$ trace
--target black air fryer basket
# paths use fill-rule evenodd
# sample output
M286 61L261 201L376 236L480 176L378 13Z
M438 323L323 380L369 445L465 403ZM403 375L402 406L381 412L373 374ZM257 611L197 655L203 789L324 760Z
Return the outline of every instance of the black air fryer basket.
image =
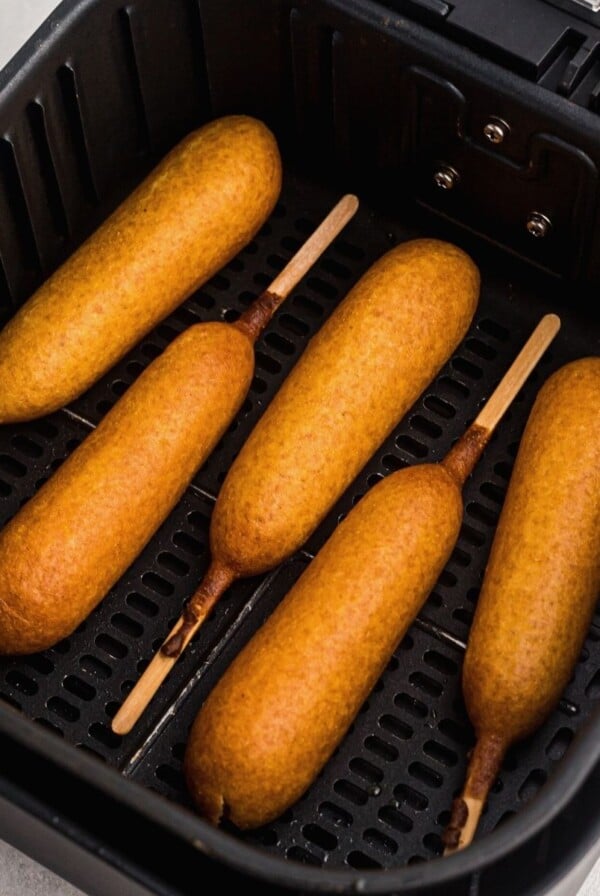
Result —
M257 883L265 894L285 891L407 894L423 896L539 896L600 838L600 719L594 711L600 692L600 617L596 617L563 701L539 732L507 756L472 848L442 860L440 838L474 738L460 696L461 663L486 560L520 436L537 390L550 372L571 359L598 352L597 288L600 283L600 228L598 224L600 29L543 0L485 1L395 0L66 0L0 77L0 321L6 321L47 275L76 247L184 134L216 115L243 111L267 121L278 137L287 169L281 201L256 239L83 397L49 418L0 429L0 523L7 521L74 449L147 365L185 327L200 320L235 319L274 276L344 190L361 196L360 213L282 307L258 345L256 377L242 410L171 516L113 591L73 636L38 656L0 660L0 834L97 896L120 893L186 896L206 888L207 874L246 890ZM236 653L281 599L345 512L381 477L406 465L440 459L469 423L544 312L562 315L562 331L505 418L466 489L464 522L457 548L425 606L344 741L309 792L278 821L258 831L213 830L192 812L180 769L188 729L201 703ZM239 583L224 597L131 736L119 738L110 731L111 718L169 629L206 568L209 517L215 496L232 460L310 338L360 275L389 247L420 234L452 239L471 253L482 271L482 297L475 321L462 345L298 556L263 578Z

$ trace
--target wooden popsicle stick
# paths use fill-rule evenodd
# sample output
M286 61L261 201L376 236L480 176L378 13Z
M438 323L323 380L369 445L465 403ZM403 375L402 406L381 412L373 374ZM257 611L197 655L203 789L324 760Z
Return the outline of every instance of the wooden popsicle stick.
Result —
M485 405L469 428L455 444L441 463L461 487L474 468L496 427L532 371L560 329L560 318L554 314L548 314L542 318L512 364L507 371Z
M459 841L456 846L446 846L443 853L444 856L449 856L461 850L471 843L474 837L484 806L484 800L480 798L476 798L464 795L462 799L465 805L467 814L467 819L461 832Z
M540 321L513 363L488 401L476 418L474 424L492 432L520 390L527 378L559 331L561 324L560 318L554 314L547 314Z
M272 282L269 287L234 325L246 332L252 339L256 339L271 318L276 309L340 232L358 209L358 198L350 193L341 199L288 263ZM196 612L192 618L184 612L167 637L164 643L124 702L112 721L112 729L116 734L123 735L129 732L137 721L181 654L195 635L216 601L231 582L223 580L213 595L203 595L202 612ZM176 643L177 647L166 654L165 649ZM195 596L205 587L206 578Z
M234 325L254 341L271 320L275 312L357 211L359 202L354 194L346 194L334 207L264 292L256 300Z
M346 194L336 205L272 282L268 291L283 298L287 297L292 290L318 259L323 252L332 242L357 211L359 202L357 197L352 194Z
M192 639L208 614L210 607L205 614L199 617L192 627L188 627L182 641L182 647L180 653L175 656L166 656L160 648L113 719L111 725L113 732L119 735L124 735L130 732L169 673L180 655ZM166 638L165 643L178 634L182 626L181 617L173 627Z

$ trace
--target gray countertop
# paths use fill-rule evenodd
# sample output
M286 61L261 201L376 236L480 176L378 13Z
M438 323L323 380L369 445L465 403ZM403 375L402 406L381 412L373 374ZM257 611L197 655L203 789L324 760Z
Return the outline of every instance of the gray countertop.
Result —
M80 892L7 844L0 840L0 896L81 896ZM0 0L0 69L53 9L58 5L57 0ZM548 896L597 896L600 892L600 842L593 854L589 854Z

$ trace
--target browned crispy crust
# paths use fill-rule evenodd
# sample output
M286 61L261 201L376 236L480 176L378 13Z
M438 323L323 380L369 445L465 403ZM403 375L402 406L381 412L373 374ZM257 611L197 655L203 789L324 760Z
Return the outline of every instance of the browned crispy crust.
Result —
M224 265L253 237L270 213L278 197L281 183L281 164L276 142L264 124L246 116L231 116L214 121L185 138L125 202L37 292L0 334L0 423L30 419L55 410L83 392L126 353L138 340Z
M251 381L255 364L251 342L240 331L225 323L196 324L181 335L141 376L98 427L0 533L0 653L28 653L46 648L72 632L122 575L176 503L198 467L207 458L242 403Z
M214 824L224 816L242 828L259 826L273 819L301 796L339 743L440 574L457 539L462 516L461 494L453 478L441 466L425 465L398 472L379 483L346 518L271 617L237 657L209 697L194 723L185 758L185 772L189 788L200 810Z

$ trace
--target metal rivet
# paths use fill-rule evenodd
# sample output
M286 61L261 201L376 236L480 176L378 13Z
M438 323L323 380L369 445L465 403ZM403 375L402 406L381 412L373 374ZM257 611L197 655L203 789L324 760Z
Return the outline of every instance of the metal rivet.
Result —
M510 127L505 121L499 118L494 118L487 122L484 127L483 130L484 135L489 142L496 145L501 144L510 132Z
M552 226L552 222L547 216L539 212L535 211L530 214L526 224L527 230L531 236L538 239L546 237Z
M446 190L450 190L454 188L460 179L458 172L450 166L443 165L434 174L434 183L440 188Z

